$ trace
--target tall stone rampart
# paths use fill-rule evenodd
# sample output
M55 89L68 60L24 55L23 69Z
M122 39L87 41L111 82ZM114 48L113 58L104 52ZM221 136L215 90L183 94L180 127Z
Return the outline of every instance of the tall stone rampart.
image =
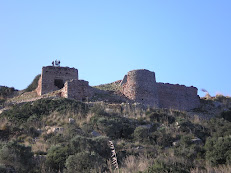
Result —
M155 107L158 107L159 105L157 87L155 77L155 73L148 70L142 69L141 70L137 70L129 71L127 75L126 75L121 83L122 87L122 93L128 98L137 102Z
M199 106L200 102L199 96L197 94L197 88L193 87L187 87L183 85L175 85L167 83L157 83L158 94L159 98L159 104L160 108L169 108L181 110L189 110L195 108Z
M74 68L64 67L51 66L47 66L42 68L42 71L37 90L38 95L42 95L50 92L58 90L64 87L65 82L73 79L78 80L78 70Z

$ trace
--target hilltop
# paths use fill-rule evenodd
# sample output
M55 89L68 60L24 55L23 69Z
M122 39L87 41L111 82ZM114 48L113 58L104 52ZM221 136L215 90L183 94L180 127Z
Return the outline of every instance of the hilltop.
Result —
M187 172L218 171L230 172L231 168L231 98L220 95L213 97L198 98L200 103L192 109L183 109L183 106L175 104L179 109L161 107L160 102L152 106L146 103L156 101L151 99L140 100L140 96L127 94L132 84L128 74L124 79L108 84L91 87L85 82L76 82L71 79L67 82L58 81L59 87L46 93L38 95L40 75L36 76L30 85L25 90L19 91L15 89L1 86L0 91L1 100L0 105L0 172L67 172L71 173L78 172L116 172L117 163L120 172L141 172L145 173L160 172ZM92 96L84 99L66 97L62 95L63 90L74 83L88 88ZM186 86L176 85L180 90L172 93L179 95L181 90L188 94ZM112 163L111 156L113 152L117 161ZM183 94L180 99L175 100L175 103L180 103L179 101L187 96ZM197 99L189 95L187 104L190 104L190 99ZM115 152L110 148L110 144L111 140ZM139 77L140 71L135 71L135 75ZM153 72L143 71L142 72L153 75ZM88 91L80 92L83 97ZM172 84L167 84L168 87L172 88ZM156 94L151 88L150 93ZM188 88L194 91L196 87ZM138 86L137 92L141 92ZM138 96L133 99L132 96Z

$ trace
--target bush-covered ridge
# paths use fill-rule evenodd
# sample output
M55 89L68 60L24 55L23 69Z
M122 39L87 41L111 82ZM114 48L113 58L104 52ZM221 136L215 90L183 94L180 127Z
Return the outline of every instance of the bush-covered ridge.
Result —
M231 109L227 109L212 119L201 119L194 111L194 116L190 113L172 110L143 108L143 106L127 104L84 103L68 99L51 99L47 98L31 102L16 105L1 114L0 119L0 171L33 172L106 172L113 172L113 167L111 164L111 152L107 141L112 140L115 146L120 172L187 172L206 169L208 170L217 169L229 170L231 162L231 132L230 113ZM219 165L227 165L222 167Z
M25 90L26 92L30 92L36 89L37 88L39 79L41 76L39 73L36 77L35 75L35 77L31 83Z

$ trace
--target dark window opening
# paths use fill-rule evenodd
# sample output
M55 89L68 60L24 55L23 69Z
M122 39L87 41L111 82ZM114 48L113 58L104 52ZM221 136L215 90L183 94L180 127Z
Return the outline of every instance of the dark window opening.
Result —
M64 83L62 79L55 79L54 81L54 85L58 87L60 89L64 87Z

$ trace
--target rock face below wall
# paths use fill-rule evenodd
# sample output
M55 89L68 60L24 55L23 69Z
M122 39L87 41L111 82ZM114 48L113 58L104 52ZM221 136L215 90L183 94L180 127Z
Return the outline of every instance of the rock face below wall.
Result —
M143 104L148 105L155 107L159 107L159 103L158 96L157 87L155 77L155 73L148 70L142 69L140 70L134 70L127 73L129 74L126 75L121 83L122 87L122 93L128 98L135 101Z
M144 69L142 70L134 70L129 72L124 78L121 83L122 88L121 91L127 98L136 102L151 106L151 107L162 108L169 108L181 110L189 110L198 107L200 104L200 100L197 94L197 88L193 87L187 87L183 85L177 85L161 83L156 83L155 73Z

